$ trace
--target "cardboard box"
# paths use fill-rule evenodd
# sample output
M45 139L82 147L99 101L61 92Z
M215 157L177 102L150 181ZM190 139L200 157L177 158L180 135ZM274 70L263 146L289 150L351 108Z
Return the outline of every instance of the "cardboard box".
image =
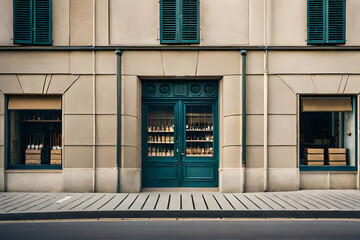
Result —
M329 165L334 166L347 165L346 162L347 161L331 161L330 160Z
M324 149L318 148L306 148L305 151L305 153L314 154L324 154Z
M324 165L324 161L308 161L308 165L311 166L317 166Z
M329 148L328 150L329 156L328 154L329 162L336 161L346 161L346 148Z
M346 161L346 154L329 154L329 161Z
M330 154L346 154L346 148L328 148L329 155Z
M25 164L28 165L40 165L41 163L41 151L40 149L36 150L32 149L33 150L25 150Z
M307 156L307 160L310 161L315 161L313 160L318 161L324 161L324 154L308 154Z
M61 165L61 159L59 160L51 160L51 162L50 163L54 165Z
M55 165L61 165L62 159L61 149L57 149L55 150L51 150L50 157L50 164Z

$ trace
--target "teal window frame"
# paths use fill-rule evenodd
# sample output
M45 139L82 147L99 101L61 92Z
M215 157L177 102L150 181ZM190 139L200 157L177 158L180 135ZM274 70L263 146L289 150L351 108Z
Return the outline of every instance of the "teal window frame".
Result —
M307 0L307 43L312 45L313 44L345 44L346 20L346 0ZM336 4L342 4L342 13L338 16L335 17L330 15L332 11L330 9L330 3L335 4L332 6L336 6ZM339 23L342 29L339 34L337 31L335 34L330 32L330 28L338 27ZM312 8L317 4L322 5L322 10L314 11L316 10ZM322 37L320 38L320 34Z
M355 96L350 96L352 97L352 101L354 116L354 121L355 127L354 125L355 133L355 162L354 166L331 166L327 165L321 166L316 166L300 165L300 160L299 161L299 167L300 171L326 171L330 172L339 171L357 171L358 167L358 125L357 120L358 122L357 111L357 107L358 109L357 102L357 97ZM299 160L300 158L300 153L298 153L298 154Z
M16 44L43 45L52 45L52 0L13 0L13 43ZM47 6L43 4L44 2L48 3Z
M200 5L199 0L164 0L160 0L160 44L194 44L199 43L200 28L199 24L200 20ZM196 21L195 26L196 28L195 33L191 33L192 30L184 22L186 18L188 22L192 22ZM192 12L196 11L196 19L192 16L186 17L186 11ZM169 9L169 5L165 5L165 1L169 1L169 4L173 4L171 13ZM196 9L194 9L194 2L196 1ZM169 39L168 35L173 35L173 37ZM170 24L169 21L173 21ZM189 23L193 25L195 23ZM165 10L168 9L168 12ZM188 6L185 5L188 4Z
M5 129L4 133L5 137L4 141L5 155L5 169L12 170L30 170L45 169L61 170L63 165L63 160L61 164L62 165L41 164L43 165L12 165L11 162L11 134L9 130L10 128L10 121L8 105L8 97L9 96L5 95L5 102L4 100L5 106L4 105L5 113L4 119L5 124L4 125Z

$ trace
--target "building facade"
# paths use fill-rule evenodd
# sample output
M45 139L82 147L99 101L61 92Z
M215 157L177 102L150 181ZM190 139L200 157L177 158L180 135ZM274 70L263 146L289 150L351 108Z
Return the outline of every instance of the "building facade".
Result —
M177 188L234 192L288 191L304 189L359 189L358 144L360 76L360 33L358 29L360 4L358 0L99 0L2 0L0 7L0 191L74 192L140 192L147 188Z

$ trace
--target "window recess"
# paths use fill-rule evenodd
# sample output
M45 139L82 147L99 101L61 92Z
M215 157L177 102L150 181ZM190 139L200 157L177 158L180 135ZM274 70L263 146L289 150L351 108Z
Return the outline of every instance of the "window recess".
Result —
M332 171L337 170L355 170L357 166L356 162L357 150L357 117L356 96L350 96L348 97L301 97L300 126L300 170L328 170Z
M7 169L61 169L62 163L62 121L61 96L7 96L6 125L6 145Z

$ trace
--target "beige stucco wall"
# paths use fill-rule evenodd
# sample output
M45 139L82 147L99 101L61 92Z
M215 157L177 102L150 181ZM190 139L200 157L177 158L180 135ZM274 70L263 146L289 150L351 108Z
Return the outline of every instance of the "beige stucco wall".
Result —
M46 171L36 171L32 170L22 171L13 170L4 174L4 128L0 128L0 189L10 191L72 191L89 192L93 191L110 192L116 192L117 175L116 170L116 56L112 50L105 52L59 52L55 53L49 52L35 52L30 55L25 52L0 52L1 58L6 66L2 65L0 80L0 124L4 127L4 94L62 94L63 126L63 169L54 173ZM43 184L28 184L20 186L30 178L45 178L49 178L50 183L56 187L45 186L46 181L42 180Z
M262 51L247 51L247 110L246 114L247 126L247 163L244 169L241 164L242 144L242 115L241 56L239 51L123 51L122 60L122 88L121 97L122 107L121 118L122 124L121 149L122 153L119 174L120 183L119 190L125 192L137 192L141 190L141 81L143 77L155 79L159 77L177 78L198 77L205 80L204 76L221 78L219 96L220 136L219 182L219 190L223 192L240 192L244 190L244 178L246 191L253 192L268 190L273 191L325 188L358 188L358 173L324 173L300 172L298 166L298 96L302 94L359 94L360 88L358 71L354 65L358 60L358 53L343 51L269 51L269 65L267 109L268 144L265 153L268 159L268 169L264 169L264 86L263 65L264 56ZM94 191L115 192L117 184L116 155L116 54L112 51L82 52L34 52L30 55L26 52L0 52L0 107L0 124L4 126L4 94L61 94L63 98L63 111L64 155L63 170L55 173L32 171L4 171L4 128L0 128L0 190L15 191L26 189L19 186L30 177L38 177L49 176L54 183L60 184L61 188L52 188L28 185L24 185L28 191ZM323 55L328 56L329 65L324 64Z

